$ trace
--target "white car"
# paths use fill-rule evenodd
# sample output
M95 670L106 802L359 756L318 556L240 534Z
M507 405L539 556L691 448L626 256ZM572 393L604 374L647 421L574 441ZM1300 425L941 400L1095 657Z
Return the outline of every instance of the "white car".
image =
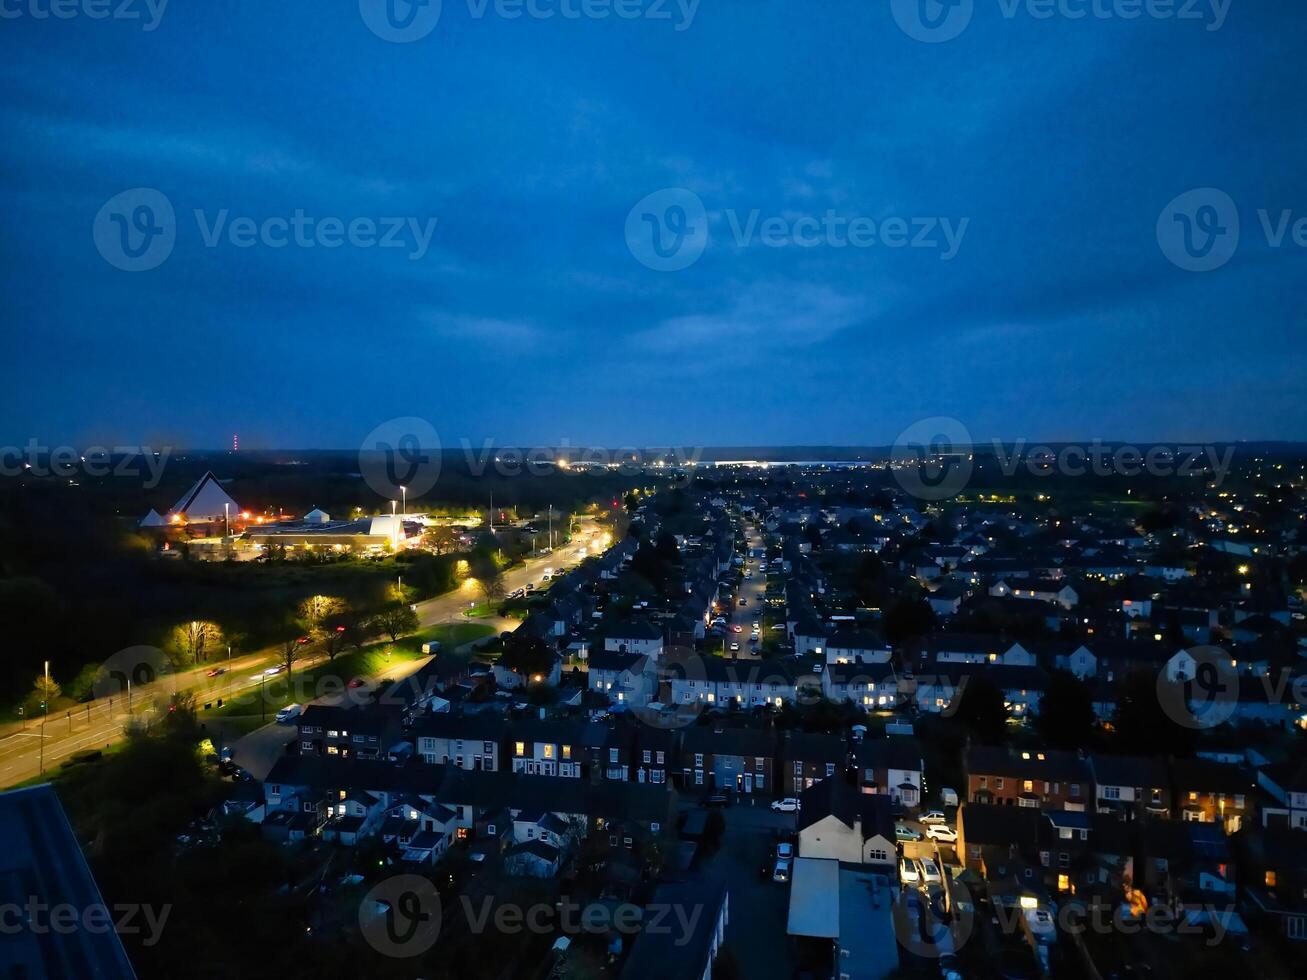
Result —
M731 642L728 649L732 652L739 652L740 647L738 642Z
M958 837L956 832L951 828L945 825L933 824L926 827L926 835L932 840L948 843L956 843Z
M931 810L924 814L919 819L922 824L943 824L947 823L947 818L943 811L939 810Z
M783 883L790 880L791 863L790 859L778 859L775 865L773 875L773 881Z
M295 703L286 706L278 710L275 717L277 723L287 723L301 714L302 708L301 704Z
M916 884L920 882L920 874L916 865L910 858L903 858L900 862L900 878L903 884Z
M783 842L777 845L777 857L781 859L791 859L793 856L793 846L791 843Z
M267 669L263 672L264 676L274 676L281 673L286 669L284 665L278 665Z
M942 885L942 877L938 868L930 858L920 860L919 864L923 880L926 885Z
M798 798L785 798L771 803L771 809L776 812L798 812L800 805Z

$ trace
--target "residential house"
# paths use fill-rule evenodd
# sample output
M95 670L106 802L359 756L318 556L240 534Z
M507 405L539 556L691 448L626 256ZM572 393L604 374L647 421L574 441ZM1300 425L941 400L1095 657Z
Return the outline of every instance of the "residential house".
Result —
M1096 811L1101 814L1113 814L1130 821L1144 816L1169 817L1171 810L1170 776L1163 761L1157 757L1096 754L1089 760L1096 791Z
M661 980L672 977L687 980L709 980L716 975L714 964L723 944L730 915L729 891L721 879L689 877L658 884L643 920L650 925L637 936L620 975L620 980ZM653 926L668 909L702 911L689 919L688 931Z
M662 655L664 644L663 630L645 618L632 618L610 626L605 634L604 647L606 651L633 653L648 657L655 660Z
M1267 828L1285 827L1297 830L1307 830L1307 761L1295 758L1263 767L1257 773L1258 784L1270 798L1262 803L1262 824Z
M297 719L300 755L338 756L342 758L375 759L385 758L388 751L402 736L402 713L397 707L378 705L353 706L341 705L311 704L305 707Z
M891 648L878 634L864 630L840 629L830 636L826 643L825 652L825 660L827 664L887 663L891 658Z
M893 663L827 663L822 672L822 693L827 699L838 703L848 702L867 710L892 710L898 706L900 699L900 688L898 676Z
M1084 810L1093 797L1093 774L1087 762L1074 753L1055 750L1021 750L983 746L973 746L966 751L964 767L967 775L967 799L976 803L992 803L1050 810L1055 809Z
M1200 758L1172 760L1173 787L1180 818L1185 821L1220 824L1228 835L1237 832L1253 814L1256 787L1252 776L1240 766Z
M682 786L688 790L732 790L741 794L776 794L776 739L772 732L755 729L733 728L716 728L709 725L690 728L685 731L681 748Z
M515 722L507 736L511 771L515 773L572 778L580 778L583 773L583 765L588 762L588 744L584 725L561 721L541 720Z
M855 754L856 783L863 793L888 794L895 803L907 808L915 808L923 802L923 785L924 765L921 744L914 736L895 735L883 738L866 738L858 745Z
M966 867L988 878L1007 877L1014 867L1037 865L1040 818L1038 811L995 804L978 803L968 800L961 805L958 815L956 852Z
M411 733L416 739L417 754L428 764L452 765L460 769L498 771L502 766L502 748L508 725L500 715L480 713L466 715L441 713L423 716L415 722Z
M798 796L817 782L832 777L843 778L849 752L842 736L819 733L788 732L785 738L783 753L785 773L783 788L785 795Z
M1258 830L1244 835L1241 867L1244 899L1243 908L1251 919L1269 924L1273 930L1291 942L1307 943L1307 835L1281 827Z
M805 858L832 859L848 864L879 866L892 869L897 860L891 801L888 795L860 793L843 779L833 778L819 781L801 794L798 824L800 855Z

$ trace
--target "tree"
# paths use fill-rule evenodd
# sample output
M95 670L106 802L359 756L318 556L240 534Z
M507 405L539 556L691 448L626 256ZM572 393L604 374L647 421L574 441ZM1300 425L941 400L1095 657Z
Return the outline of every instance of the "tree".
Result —
M919 598L900 597L887 611L884 618L884 637L892 646L899 647L906 640L931 633L936 626L936 617L928 602Z
M346 611L346 603L338 597L315 595L303 600L298 606L296 618L303 631L316 639L321 636L324 622L330 617L339 615Z
M388 604L371 617L370 623L373 628L389 637L391 642L397 642L400 636L412 634L418 630L420 624L418 615L408 603L397 602Z
M180 624L173 628L165 643L165 648L174 666L180 666L203 663L207 658L209 653L223 643L223 635L220 627L214 622L203 620L192 620Z
M297 630L283 635L280 645L280 661L289 676L293 671L293 665L300 657L309 640L307 636L299 635Z
M506 587L503 580L502 570L492 556L482 556L472 563L470 569L470 575L476 581L478 589L487 602L491 603L501 600L506 593Z
M49 707L61 693L60 685L53 679L42 673L37 675L29 702L32 709L44 713L48 713Z
M1163 708L1158 695L1158 682L1156 674L1148 671L1136 671L1123 678L1118 685L1116 707L1113 721L1119 750L1130 754L1168 755L1187 756L1193 754L1197 732L1172 720Z
M529 679L538 676L547 676L552 670L556 657L554 650L540 637L526 634L520 629L506 636L500 664L522 677Z
M1073 749L1085 747L1093 735L1096 721L1091 692L1083 682L1068 671L1056 670L1051 673L1040 702L1035 724L1036 729L1058 748Z
M1008 711L1003 694L994 682L982 673L974 673L966 676L965 681L958 686L955 716L983 741L990 742L1001 741L1005 733Z
M424 542L437 555L447 554L456 550L459 543L459 537L452 527L445 525L433 525L428 527L423 537Z

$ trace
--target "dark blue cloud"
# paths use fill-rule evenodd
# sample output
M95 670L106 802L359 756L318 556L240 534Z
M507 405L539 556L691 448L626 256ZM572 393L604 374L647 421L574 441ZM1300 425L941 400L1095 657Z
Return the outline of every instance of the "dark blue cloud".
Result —
M1257 210L1307 217L1307 137L1300 126L1307 14L1299 3L1233 0L1223 22L1034 15L1018 0L975 0L972 23L951 42L926 45L903 34L886 4L701 1L688 25L672 2L669 20L508 19L449 0L431 36L410 44L389 44L368 31L354 3L168 3L155 31L130 21L33 18L45 0L9 1L22 15L0 21L0 165L4 169L0 280L10 370L0 394L6 441L148 440L219 446L240 430L245 445L348 446L389 416L424 415L451 441L760 444L884 443L921 416L955 414L980 438L1307 438L1307 410L1301 400L1304 248L1266 242ZM429 248L325 247L205 245L202 218L437 219ZM1193 187L1219 187L1237 203L1243 233L1232 261L1209 274L1183 271L1165 258L1154 231L1167 202ZM136 186L162 190L177 211L177 246L156 270L125 274L101 258L90 231L110 197ZM710 235L701 258L678 272L655 272L636 261L623 233L629 210L648 193L680 186L702 200ZM966 232L948 261L939 248L768 245L759 229L768 218L791 230L827 215L846 219L945 219Z

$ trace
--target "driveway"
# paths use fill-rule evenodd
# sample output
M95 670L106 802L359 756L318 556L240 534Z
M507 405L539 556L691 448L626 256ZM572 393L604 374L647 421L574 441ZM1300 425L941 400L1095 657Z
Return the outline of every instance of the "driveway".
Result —
M787 931L789 886L760 878L760 867L773 865L775 834L778 829L794 830L795 815L774 813L765 805L737 804L722 811L727 825L719 850L703 863L702 870L724 878L730 893L730 918L726 933L726 943L735 958L741 977L790 977L794 967L794 957Z

